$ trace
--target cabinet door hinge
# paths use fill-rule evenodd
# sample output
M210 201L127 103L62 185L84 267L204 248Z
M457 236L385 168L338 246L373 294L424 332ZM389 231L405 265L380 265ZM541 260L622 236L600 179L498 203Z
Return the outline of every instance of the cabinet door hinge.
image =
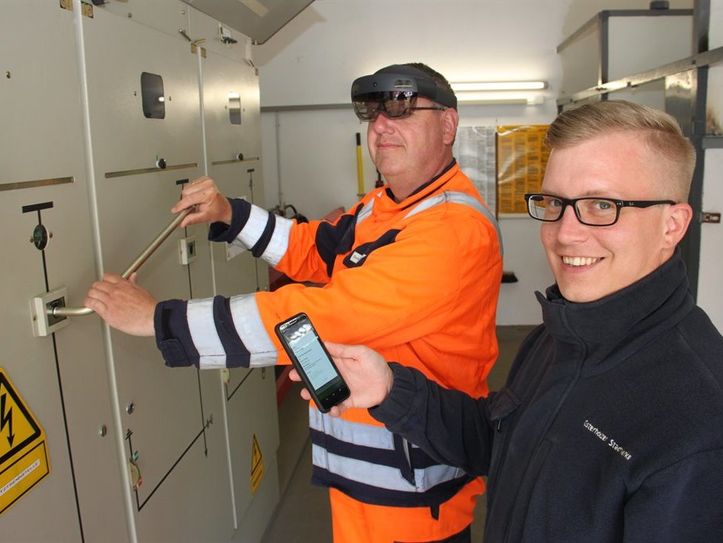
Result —
M89 18L94 18L93 5L83 2L81 4L82 15ZM73 11L73 0L59 0L59 4L60 8L70 11Z

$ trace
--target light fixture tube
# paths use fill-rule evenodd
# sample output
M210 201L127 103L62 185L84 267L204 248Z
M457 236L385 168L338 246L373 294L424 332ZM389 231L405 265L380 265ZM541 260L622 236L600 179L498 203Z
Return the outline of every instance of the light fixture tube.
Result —
M544 97L538 93L526 91L506 92L503 91L491 92L478 91L480 92L463 92L457 93L458 103L463 104L497 104L501 105L506 104L535 105L540 105L544 103Z
M529 90L540 90L545 89L547 85L545 81L487 81L483 82L457 82L451 83L452 88L455 92L478 91L506 91Z

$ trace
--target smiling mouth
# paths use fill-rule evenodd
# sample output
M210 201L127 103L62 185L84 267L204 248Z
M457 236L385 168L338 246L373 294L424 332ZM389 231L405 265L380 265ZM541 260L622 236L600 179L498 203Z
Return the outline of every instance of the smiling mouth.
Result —
M600 261L602 258L592 257L579 257L561 256L562 260L564 264L575 267L590 266Z

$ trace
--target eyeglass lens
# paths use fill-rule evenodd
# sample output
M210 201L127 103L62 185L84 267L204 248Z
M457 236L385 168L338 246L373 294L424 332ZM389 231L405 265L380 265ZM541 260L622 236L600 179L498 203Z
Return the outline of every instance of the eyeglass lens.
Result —
M567 205L574 205L576 214L579 220L585 224L602 226L614 224L617 219L618 209L615 201L602 198L586 198L576 199L572 204L555 197L544 195L534 195L528 199L529 212L534 218L545 221L555 221L559 219Z

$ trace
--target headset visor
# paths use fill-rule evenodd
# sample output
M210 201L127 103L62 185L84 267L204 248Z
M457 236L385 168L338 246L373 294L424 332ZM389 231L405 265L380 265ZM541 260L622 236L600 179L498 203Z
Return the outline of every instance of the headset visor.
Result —
M359 96L353 102L354 110L358 118L363 121L372 121L377 117L379 113L384 113L390 118L400 118L408 116L415 107L417 99L417 93L413 91L384 91L369 93Z
M417 74L415 70L408 70L412 73L378 72L372 75L361 77L352 82L351 96L355 112L359 119L363 121L373 121L381 112L390 118L401 118L410 115L412 111L420 109L431 109L442 110L448 107L456 108L456 98L453 93L437 87L432 79L421 73ZM417 96L423 96L445 107L416 107ZM399 66L394 68L406 69L406 67Z

